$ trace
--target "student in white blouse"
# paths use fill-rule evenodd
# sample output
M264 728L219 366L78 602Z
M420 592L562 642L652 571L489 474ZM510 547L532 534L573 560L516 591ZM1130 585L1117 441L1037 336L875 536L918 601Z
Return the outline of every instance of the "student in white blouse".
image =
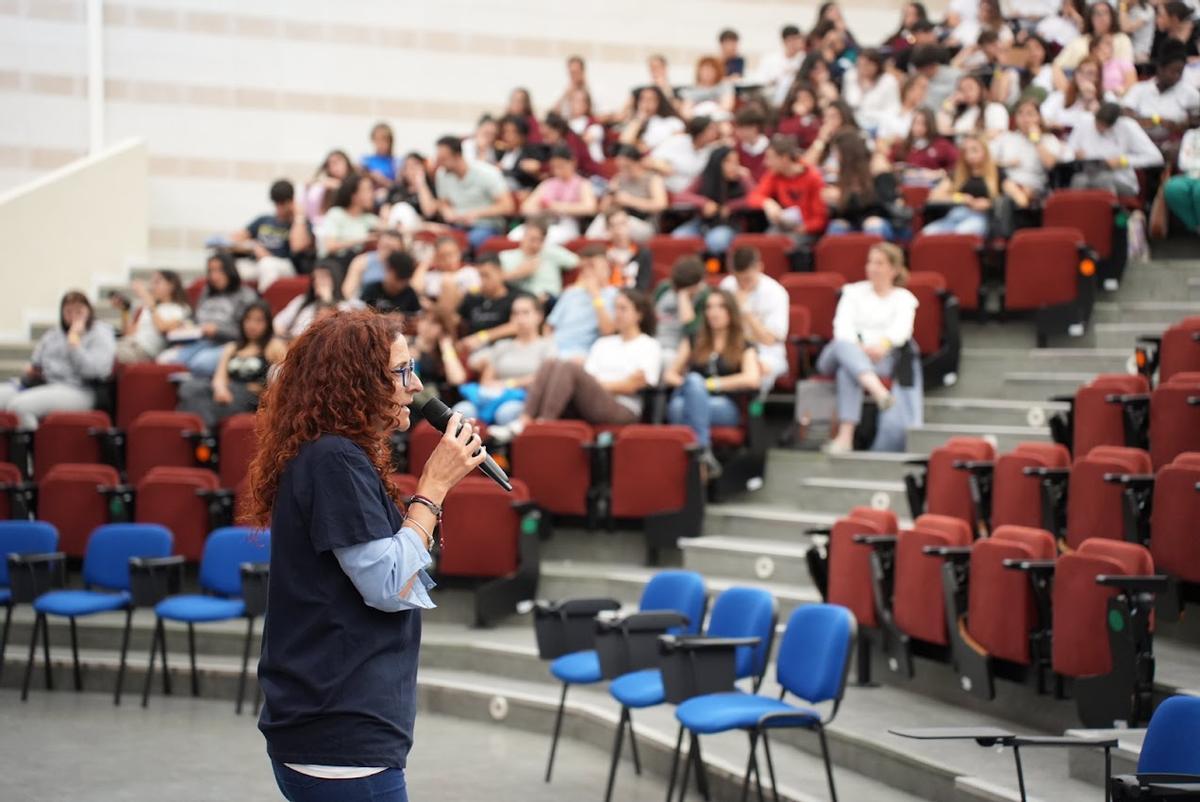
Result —
M836 377L838 426L835 436L824 448L829 453L843 453L852 449L855 429L860 419L864 391L870 394L883 412L894 404L894 398L880 378L892 376L895 363L895 349L911 339L918 300L904 287L908 273L901 248L891 243L880 243L870 249L866 266L867 280L846 285L843 289L834 318L834 338L822 351L815 365L819 373Z

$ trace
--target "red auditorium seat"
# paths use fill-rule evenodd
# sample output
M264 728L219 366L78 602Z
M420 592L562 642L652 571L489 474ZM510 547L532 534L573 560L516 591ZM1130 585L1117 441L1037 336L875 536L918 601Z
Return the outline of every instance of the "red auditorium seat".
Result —
M55 464L66 463L96 464L104 461L99 436L88 433L95 430L103 432L112 427L108 414L101 411L82 412L55 412L48 415L41 421L35 434L34 451L34 480L39 481Z
M457 242L461 251L465 252L469 250L469 241L466 233L457 229L451 229L443 228L436 230L423 230L419 231L414 234L414 240L427 243L432 244L442 237L449 236Z
M822 237L814 248L814 270L819 273L838 273L848 282L863 281L866 277L865 268L868 252L871 246L884 241L880 236L860 233L850 233L842 235Z
M830 531L829 542L828 583L827 601L850 609L860 627L879 627L872 586L871 546L853 541L854 535L895 535L898 529L896 516L893 511L860 506L852 508L847 516L836 521Z
M190 435L203 433L205 429L203 421L198 415L181 412L150 411L141 414L128 429L126 451L126 472L130 483L136 485L153 468L161 466L176 467L196 467L195 446Z
M10 412L4 411L0 411L0 462L9 462L12 456L12 452L10 440L10 436L17 431L19 421L16 415Z
M612 515L618 518L643 518L652 514L682 509L685 504L689 458L687 449L695 444L693 431L684 426L659 426L635 424L623 427L617 432L612 451Z
M775 388L783 392L794 392L804 364L803 354L806 347L805 343L811 334L811 317L808 308L797 304L792 304L789 309L789 320L788 337L786 345L788 370L776 380Z
M769 276L778 279L791 271L791 266L789 254L795 248L792 239L784 235L776 234L737 234L730 244L729 253L740 247L752 247L758 251L762 259L764 271Z
M1070 465L1070 455L1066 448L1059 444L1036 442L1019 443L1013 451L1001 456L996 460L992 482L991 526L993 531L1003 526L1038 528L1043 526L1041 479L1035 475L1026 475L1026 469L1044 469L1059 470L1068 469Z
M563 247L577 254L586 247L593 245L598 245L607 248L610 244L608 240L598 239L592 239L585 237L577 237L565 243Z
M117 407L116 424L119 429L128 430L136 418L144 412L154 410L175 410L178 405L177 388L167 379L172 373L186 372L187 368L182 365L162 365L154 363L139 363L118 368L117 384Z
M7 462L0 462L0 520L7 520L13 518L15 511L12 494L16 486L22 482L23 478L21 473L17 466Z
M1200 583L1200 492L1196 489L1200 481L1200 453L1190 452L1177 455L1171 463L1160 468L1155 477L1152 508L1150 516L1150 550L1157 569L1187 583Z
M520 246L520 242L516 240L512 240L505 236L492 236L482 242L477 251L479 254L498 253L503 251L516 249Z
M976 311L979 307L982 266L980 259L981 239L972 235L950 234L921 234L911 243L909 265L913 277L925 273L935 273L944 277L946 289L956 297L961 308L968 311Z
M436 447L438 442L443 435L432 427L427 421L420 420L409 431L407 457L407 472L415 476L420 476L424 468L425 463Z
M271 309L272 315L276 315L295 298L308 292L311 282L311 277L306 275L287 277L280 278L270 284L262 293L262 297Z
M248 471L250 463L256 453L257 443L255 432L256 416L252 413L243 413L229 417L221 424L220 431L218 457L219 475L221 487L232 489L239 488Z
M1183 319L1167 328L1159 339L1151 360L1147 359L1139 347L1139 363L1149 376L1157 365L1158 380L1161 384L1171 379L1176 373L1200 371L1200 316L1192 316ZM1143 338L1153 342L1156 338Z
M901 194L904 204L913 211L912 231L915 235L923 229L924 220L923 216L925 204L932 188L927 186L905 184L900 187Z
M88 537L96 527L110 522L110 507L108 497L96 490L99 486L114 487L119 485L120 479L116 469L107 465L92 465L61 463L52 468L38 484L38 518L54 525L59 533L59 550L72 557L83 557Z
M1149 429L1149 442L1151 459L1155 468L1159 468L1171 462L1178 455L1184 452L1200 452L1200 372L1179 372L1155 388L1150 398Z
M650 238L646 244L650 251L652 263L653 286L668 278L676 261L685 256L699 256L704 253L706 246L704 240L699 237L682 237L678 238L667 235L655 235Z
M981 524L972 493L970 471L955 467L955 463L970 462L993 463L995 456L993 445L981 438L956 436L949 438L945 444L934 449L930 454L923 477L912 473L906 475L905 479L911 511L914 517L926 513L957 518L969 524L971 531L978 532Z
M173 552L192 562L200 561L207 534L221 523L210 518L210 499L200 494L218 491L220 483L215 472L201 468L154 467L136 484L135 521L139 523L152 523L164 526L173 533Z
M1054 190L1044 203L1042 226L1048 227L1072 228L1079 231L1088 247L1095 251L1099 261L1098 268L1100 279L1104 282L1119 282L1125 265L1127 248L1123 235L1120 243L1115 243L1114 217L1119 205L1117 196L1104 190L1090 189ZM1106 284L1105 289L1116 289L1116 284Z
M1051 422L1051 427L1057 441L1067 445L1076 457L1087 454L1098 445L1124 446L1131 443L1123 404L1108 399L1113 396L1146 394L1150 390L1144 376L1133 374L1100 374L1076 391L1067 417L1056 416Z
M1149 454L1143 450L1118 446L1097 446L1085 456L1077 459L1071 469L1068 483L1065 546L1069 549L1078 549L1088 539L1106 539L1121 540L1125 539L1124 493L1121 485L1104 479L1107 474L1132 474L1143 475L1152 473Z
M839 273L791 273L782 277L781 284L787 290L791 306L804 306L810 314L810 333L826 340L833 340L833 322L841 289L847 281Z
M909 638L937 646L946 646L948 642L944 591L942 581L942 561L924 553L925 547L947 547L958 548L971 546L973 538L972 530L964 520L943 515L924 514L918 517L910 530L901 530L896 540L891 609L895 628Z
M511 448L512 476L521 479L529 489L530 496L544 510L557 515L588 516L592 515L592 452L590 447L594 440L593 430L586 422L574 420L530 423L513 442Z
M190 306L195 309L198 305L206 285L207 281L205 277L201 277L193 280L187 285L186 292Z
M961 335L958 322L957 301L948 291L944 277L937 273L911 273L906 287L919 301L915 315L913 336L920 353L926 388L956 383L961 349Z
M1019 229L1008 242L1005 261L1005 285L1004 306L1007 311L1037 311L1037 345L1044 348L1050 333L1065 333L1073 326L1085 324L1090 315L1095 286L1094 265L1089 271L1082 260L1084 244L1081 234L1074 228Z
M388 478L399 491L402 496L409 497L415 494L417 489L418 477L411 474L392 473Z
M1023 665L1031 664L1030 635L1039 624L1032 588L1028 578L1022 573L1004 568L1004 560L1053 560L1056 556L1056 546L1052 534L1040 528L1005 525L996 528L990 537L978 541L972 546L969 564L969 582L966 633L991 656Z

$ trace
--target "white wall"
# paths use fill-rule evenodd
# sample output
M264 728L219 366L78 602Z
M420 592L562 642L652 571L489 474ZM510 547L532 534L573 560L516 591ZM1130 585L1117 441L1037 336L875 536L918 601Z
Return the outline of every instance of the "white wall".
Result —
M267 184L276 176L305 180L328 149L339 146L356 156L366 151L369 126L381 118L396 128L398 149L427 149L441 133L469 131L479 112L500 110L512 86L528 86L539 111L562 90L565 56L578 52L588 58L590 83L601 104L615 105L644 77L647 54L666 53L677 81L686 82L696 57L716 50L715 34L726 25L737 29L750 62L776 45L780 26L792 22L807 31L814 21L816 2L787 3L770 0L605 0L601 3L572 3L550 0L103 0L106 142L142 136L149 145L150 245L156 256L196 252L209 234L234 229L264 209ZM84 0L0 0L0 189L12 187L82 155L88 148ZM843 4L851 29L866 44L879 42L897 23L902 0L852 0Z
M0 295L0 338L12 340L27 337L30 322L56 318L59 300L67 289L80 289L93 295L100 281L124 274L129 259L146 258L149 224L147 186L148 152L144 142L134 140L85 158L0 195L0 242L4 243L5 278L5 290Z

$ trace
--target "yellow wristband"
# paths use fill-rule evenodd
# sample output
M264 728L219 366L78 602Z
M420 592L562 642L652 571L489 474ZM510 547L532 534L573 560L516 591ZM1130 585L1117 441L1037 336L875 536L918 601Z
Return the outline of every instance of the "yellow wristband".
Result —
M512 389L516 387L516 383L514 379L509 379L504 381L504 387L508 389Z
M706 389L710 392L715 392L717 389L717 379L714 377L708 377L705 382Z
M599 295L593 298L593 304L596 309L601 309L605 306L604 299Z
M892 342L886 337L881 339L880 343L885 351L890 351L892 348Z
M1129 167L1129 161L1126 156L1123 155L1119 157L1119 162L1122 167Z
M489 331L485 329L477 333L477 336L485 343L490 341L490 335Z
M1154 114L1151 116L1151 120L1154 125L1159 125L1161 122L1161 116L1158 114Z

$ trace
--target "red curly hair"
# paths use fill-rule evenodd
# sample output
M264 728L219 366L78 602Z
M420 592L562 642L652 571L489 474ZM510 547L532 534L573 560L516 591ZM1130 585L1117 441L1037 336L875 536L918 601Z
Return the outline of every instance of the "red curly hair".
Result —
M256 423L257 451L248 471L248 493L243 495L239 519L244 523L264 528L269 526L281 474L303 445L327 433L347 438L363 448L394 499L399 501L399 493L387 477L391 473L389 435L397 426L401 407L395 402L395 387L390 361L391 346L402 333L399 319L369 311L340 312L313 323L292 345L261 398Z

